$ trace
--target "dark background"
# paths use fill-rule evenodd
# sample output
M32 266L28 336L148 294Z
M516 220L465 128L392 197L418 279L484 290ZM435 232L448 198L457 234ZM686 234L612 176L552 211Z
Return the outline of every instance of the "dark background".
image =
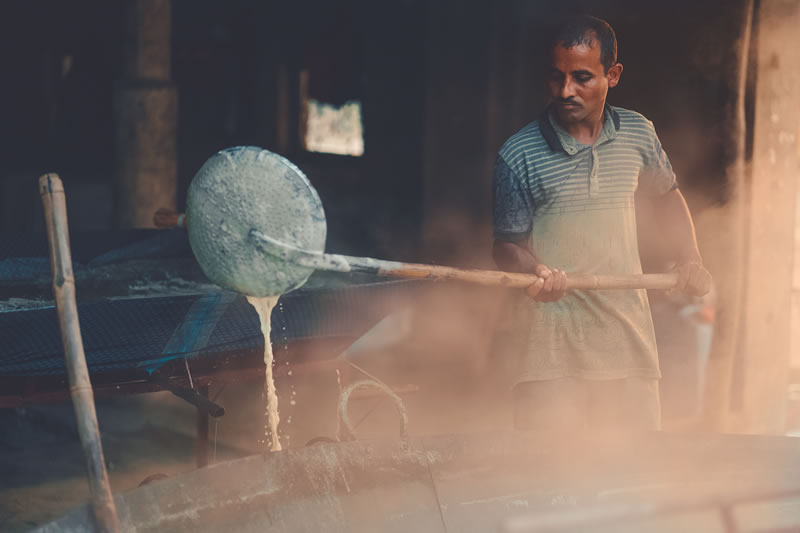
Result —
M641 111L655 124L694 212L726 202L726 116L733 95L726 72L734 64L739 15L734 2L679 2L442 1L403 0L390 3L358 1L173 0L172 9L172 79L178 91L177 163L179 208L183 208L187 185L204 160L217 150L237 144L253 144L281 153L300 166L320 193L328 215L330 249L397 259L469 263L482 261L490 243L490 178L496 151L506 138L535 118L545 102L536 64L538 39L549 22L563 12L584 9L609 21L618 33L620 59L625 67L620 87L610 92L609 103ZM4 4L0 25L4 96L0 100L0 231L19 232L42 229L35 183L39 174L55 170L65 182L73 230L112 227L115 127L112 106L114 88L122 76L125 2L37 0ZM335 104L360 99L366 140L364 157L309 153L300 145L299 73L305 69L309 75L308 97ZM71 57L71 69L64 70L64 57ZM280 124L281 107L289 120Z

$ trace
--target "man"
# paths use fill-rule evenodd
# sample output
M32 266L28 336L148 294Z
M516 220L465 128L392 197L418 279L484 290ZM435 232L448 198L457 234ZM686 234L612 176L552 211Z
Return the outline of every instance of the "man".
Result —
M511 137L499 151L494 178L494 257L501 269L533 273L540 277L527 291L529 298L523 304L528 335L522 366L514 385L515 423L520 428L543 428L595 426L649 429L660 428L659 371L653 327L645 290L595 291L565 291L567 272L614 274L641 274L633 193L652 197L674 253L680 280L677 288L695 296L707 293L711 279L698 252L692 219L652 123L637 112L609 106L606 102L607 90L619 83L623 67L617 60L617 44L613 29L602 19L582 16L564 25L552 39L547 84L551 104L539 118Z

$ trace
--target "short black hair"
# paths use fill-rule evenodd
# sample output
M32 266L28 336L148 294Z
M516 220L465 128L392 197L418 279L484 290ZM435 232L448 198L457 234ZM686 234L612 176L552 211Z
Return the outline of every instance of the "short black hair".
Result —
M617 42L615 32L607 21L590 15L581 15L569 18L560 22L553 33L549 43L549 50L558 45L562 45L566 48L571 48L582 44L590 46L596 41L601 45L601 61L606 73L617 61Z

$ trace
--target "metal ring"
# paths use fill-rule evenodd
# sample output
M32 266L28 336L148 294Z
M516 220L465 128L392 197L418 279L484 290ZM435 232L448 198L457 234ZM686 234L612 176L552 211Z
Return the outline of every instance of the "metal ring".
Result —
M339 437L339 441L352 440L356 439L355 431L348 416L348 407L351 394L356 390L360 388L372 388L384 393L388 397L392 400L400 416L401 420L400 432L401 438L406 438L408 431L408 417L406 408L401 398L392 391L389 387L382 383L372 380L362 380L353 383L343 389L339 396L338 409L338 415L340 422Z

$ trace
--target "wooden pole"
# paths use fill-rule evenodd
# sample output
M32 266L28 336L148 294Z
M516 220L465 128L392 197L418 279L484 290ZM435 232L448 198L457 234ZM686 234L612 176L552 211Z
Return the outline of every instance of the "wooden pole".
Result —
M102 532L119 532L119 522L105 466L91 383L89 377L80 331L75 293L75 286L69 241L64 189L60 178L55 174L46 174L39 178L40 194L42 198L49 245L50 260L53 277L53 287L69 379L71 396L75 412L79 435L87 463L91 501L96 529Z
M283 261L319 270L346 272L359 272L408 279L423 279L431 281L458 281L493 287L527 288L540 279L537 275L484 270L465 269L443 266L386 261L370 258L308 252L286 245L255 230L250 230L249 237L255 246L263 252ZM566 290L612 290L635 289L671 289L677 286L678 280L678 273L604 275L576 273L568 273L566 285Z
M196 464L198 468L202 468L208 466L209 450L209 414L207 410L198 408L196 413L197 421L196 450ZM203 398L208 398L209 389L209 385L199 386L199 392Z

